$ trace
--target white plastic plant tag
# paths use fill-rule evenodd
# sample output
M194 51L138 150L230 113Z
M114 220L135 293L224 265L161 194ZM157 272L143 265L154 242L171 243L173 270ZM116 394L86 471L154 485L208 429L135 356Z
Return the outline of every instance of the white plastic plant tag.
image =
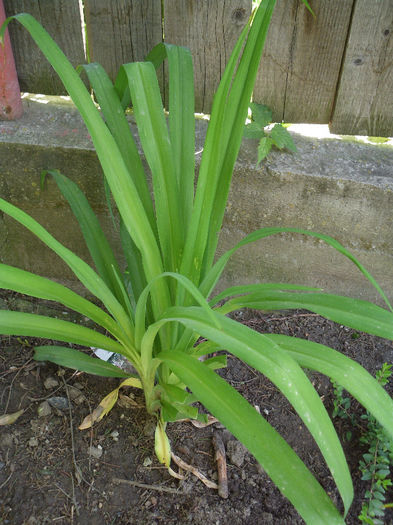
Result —
M102 360L107 361L113 356L114 352L108 351L103 349L95 348L92 347L91 349L93 350L95 355Z

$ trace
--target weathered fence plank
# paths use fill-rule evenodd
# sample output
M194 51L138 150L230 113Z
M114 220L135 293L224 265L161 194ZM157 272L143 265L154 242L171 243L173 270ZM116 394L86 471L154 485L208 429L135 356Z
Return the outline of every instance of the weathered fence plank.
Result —
M312 17L300 0L277 0L254 93L254 100L272 107L274 121L331 123L331 132L340 133L393 136L393 0L309 0L317 17ZM251 11L251 0L124 0L83 0L90 60L101 62L113 79L121 64L128 61L143 60L152 47L164 38L166 42L190 47L194 59L196 112L210 112L214 94L236 40ZM4 0L7 16L23 11L31 13L51 34L74 65L85 62L82 24L79 8L82 0ZM10 32L19 79L22 90L47 94L63 94L64 90L56 75L27 33L18 23L11 23ZM165 93L165 82L161 73L160 82Z
M340 69L342 55L345 45L350 18L353 0L337 0L326 2L326 0L316 0L311 4L316 15L315 19L300 2L292 0L283 0L277 3L267 39L254 94L255 100L266 104L272 108L274 121L326 123L329 121L334 101L334 97Z
M326 123L330 120L340 69L342 56L345 46L350 20L353 0L314 0L311 4L316 16L312 16L302 3L296 0L282 0L277 2L267 40L254 95L255 100L266 104L273 109L273 116L276 121L320 123Z
M23 12L29 13L37 19L55 40L74 66L85 62L81 20L78 0L5 0L4 3L7 16ZM10 33L21 90L36 93L58 95L66 93L57 75L53 70L28 33L20 24L14 22L9 25Z
M188 47L191 51L194 62L195 100L195 112L210 113L213 97L235 43L251 12L251 0L222 0L218 2L214 0L165 0L164 5L164 33L166 42Z
M357 0L352 21L351 32L347 46L335 108L330 130L335 133L377 136L393 136L393 0Z
M103 66L111 78L114 79L121 64L138 60L143 60L153 46L162 41L161 0L118 0L114 1L102 0L85 0L85 12L90 60L98 62Z

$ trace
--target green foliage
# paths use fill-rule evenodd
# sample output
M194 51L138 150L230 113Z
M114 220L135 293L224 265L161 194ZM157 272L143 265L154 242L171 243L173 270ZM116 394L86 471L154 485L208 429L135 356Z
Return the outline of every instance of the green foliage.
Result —
M361 433L359 443L367 447L367 451L359 462L359 468L362 480L368 483L369 487L366 491L359 520L370 525L383 525L384 521L386 493L387 489L392 486L392 482L389 478L391 466L393 465L393 441L391 437L368 410L359 417L350 412L351 406L350 398L346 396L343 387L333 381L334 391L333 412L332 416L350 420L353 427L357 426ZM384 363L382 367L376 374L376 379L381 386L386 386L392 373L392 365Z
M353 395L393 439L392 400L374 378L355 362L328 347L300 339L267 333L261 334L228 318L225 314L239 308L279 309L305 308L339 322L393 340L393 315L391 305L376 281L348 250L329 236L293 228L263 228L252 233L216 260L216 250L234 167L241 143L253 88L275 1L264 0L241 34L228 63L215 97L197 178L195 171L195 126L192 58L188 49L160 43L143 62L122 65L113 84L99 63L83 66L100 107L100 113L79 76L53 40L29 14L14 16L29 32L59 76L87 125L105 176L106 194L111 195L120 220L120 234L126 268L119 264L88 201L77 185L55 169L48 172L75 214L93 262L94 268L60 243L32 217L0 198L0 210L27 228L63 260L98 304L89 301L66 287L45 278L10 266L0 265L0 287L63 304L95 322L96 330L45 316L0 310L0 329L3 334L33 336L109 350L123 355L133 366L137 374L126 377L116 389L108 394L82 425L86 428L106 415L117 400L120 387L143 388L147 411L156 417L155 450L160 461L170 469L170 447L165 424L183 417L205 419L193 404L199 400L249 449L284 495L292 502L307 524L344 524L344 519L316 479L278 432L233 388L214 371L225 365L225 358L198 359L223 348L268 377L289 400L318 445L340 493L346 514L353 500L353 487L344 454L332 422L303 368L326 374ZM355 299L328 294L300 285L275 283L231 287L218 294L214 290L231 256L242 246L284 232L320 239L353 262L380 294L388 309ZM91 373L110 375L120 373L80 351L50 344L36 349L36 357ZM262 138L260 156L274 143L280 148L291 147L284 129L276 126L268 135L261 137L269 115L265 108L253 105L254 122L247 129ZM168 60L169 80L169 119L165 114L154 69ZM125 114L131 103L140 141L151 176L151 193L145 169ZM201 336L207 341L196 344Z
M251 102L250 107L252 111L252 122L247 124L244 129L244 137L246 138L259 139L257 165L267 156L273 145L279 149L287 149L293 152L297 151L296 147L290 134L281 124L275 124L270 131L264 129L271 123L272 117L272 112L267 106Z

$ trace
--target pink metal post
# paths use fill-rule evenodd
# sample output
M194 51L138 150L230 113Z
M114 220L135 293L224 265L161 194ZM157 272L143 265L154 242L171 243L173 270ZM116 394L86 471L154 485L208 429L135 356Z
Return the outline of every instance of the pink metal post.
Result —
M0 45L0 120L13 120L22 116L23 109L18 79L13 55L8 30L5 32L4 46ZM0 0L0 27L6 18L3 0Z

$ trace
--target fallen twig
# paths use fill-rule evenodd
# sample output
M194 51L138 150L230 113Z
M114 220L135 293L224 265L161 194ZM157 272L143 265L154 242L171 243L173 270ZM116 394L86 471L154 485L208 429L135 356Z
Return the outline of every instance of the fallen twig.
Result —
M149 490L153 490L174 494L182 494L182 492L176 489L172 489L172 488L154 485L147 484L130 480L117 478L113 478L112 481L115 483L121 483Z
M213 443L215 450L215 458L217 463L218 479L218 493L222 498L227 499L228 497L228 484L227 471L226 456L224 444L220 435L217 432L213 437Z
M208 479L200 472L193 466L186 463L172 452L171 455L173 461L182 469L190 472L204 483L208 488L217 489L218 489L218 485L214 482L213 482Z

